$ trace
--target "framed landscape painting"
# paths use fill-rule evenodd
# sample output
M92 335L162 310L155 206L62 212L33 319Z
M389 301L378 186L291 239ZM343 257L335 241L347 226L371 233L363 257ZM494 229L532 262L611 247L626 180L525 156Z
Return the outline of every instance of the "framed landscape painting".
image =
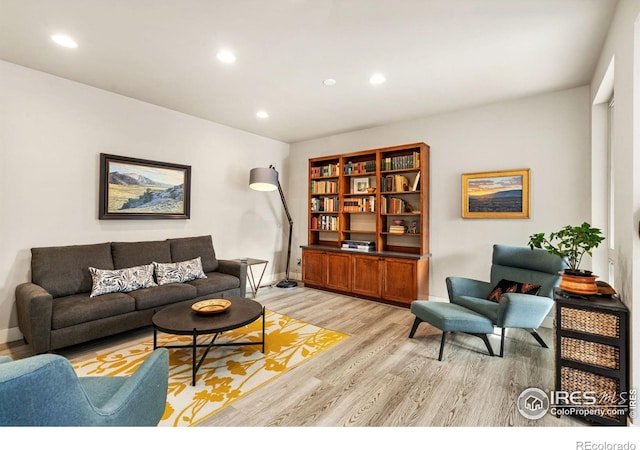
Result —
M112 155L101 153L100 158L100 178L99 219L188 219L190 215L190 188L191 166Z
M513 170L462 174L462 218L529 218L529 169Z

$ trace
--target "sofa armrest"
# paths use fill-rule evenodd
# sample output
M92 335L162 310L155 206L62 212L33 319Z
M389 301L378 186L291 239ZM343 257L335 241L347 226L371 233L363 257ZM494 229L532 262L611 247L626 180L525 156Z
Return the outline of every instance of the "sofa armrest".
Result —
M246 295L247 264L232 260L218 260L218 270L219 272L235 276L240 279L240 296L243 297Z
M458 277L446 277L446 283L450 302L457 297L466 296L481 298L486 299L490 292L492 291L493 287L490 283L473 279Z
M17 286L15 292L19 327L27 342L31 344L33 352L37 354L48 352L50 349L50 339L52 320L52 303L53 299L52 295L39 285L28 282Z
M499 304L497 325L504 328L514 327L515 328L534 329L539 327L553 306L554 302L551 298L547 297L527 294L508 293L502 295Z

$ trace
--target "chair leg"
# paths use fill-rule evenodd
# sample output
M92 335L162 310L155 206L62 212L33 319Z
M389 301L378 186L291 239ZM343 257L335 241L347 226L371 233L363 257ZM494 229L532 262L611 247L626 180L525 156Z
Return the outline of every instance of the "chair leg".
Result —
M488 352L490 356L495 356L492 347L489 342L487 334L473 333L465 333L467 334L475 336L481 338L485 344L487 348Z
M441 343L438 360L441 361L442 361L443 355L443 348L444 350L446 332L444 331L443 330L442 336Z
M505 332L505 327L501 328L501 338L500 355L498 356L503 357L504 353L504 352Z
M547 345L539 335L535 329L531 329L533 330L528 330L529 332L543 348L548 348L548 346Z
M409 333L409 337L412 338L415 333L416 335L416 330L418 329L418 325L419 325L424 321L418 317L415 318L417 319L413 321L413 325L411 328L411 332Z
M488 352L490 356L494 356L494 353L487 336L486 334L480 334L482 335L478 335L484 342L487 348Z
M420 318L416 317L413 324L412 328L410 332L409 338L413 338L416 331L419 325L419 324L423 322Z

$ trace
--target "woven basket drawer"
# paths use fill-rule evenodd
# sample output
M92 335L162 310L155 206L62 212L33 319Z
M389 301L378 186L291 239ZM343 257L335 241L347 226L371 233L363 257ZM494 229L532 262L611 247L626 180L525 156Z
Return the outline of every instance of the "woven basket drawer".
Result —
M619 396L619 384L618 380L610 378L568 367L561 367L561 390L568 392L595 392L600 407L606 404L610 405L612 409L616 407ZM611 411L606 416L617 418L615 412ZM591 409L587 406L584 406L585 409Z
M620 336L620 321L618 315L600 312L589 311L573 308L565 307L561 307L561 322L563 330L571 330L609 337L618 339Z
M560 353L561 358L612 369L617 370L620 368L620 353L618 347L566 337L562 337Z

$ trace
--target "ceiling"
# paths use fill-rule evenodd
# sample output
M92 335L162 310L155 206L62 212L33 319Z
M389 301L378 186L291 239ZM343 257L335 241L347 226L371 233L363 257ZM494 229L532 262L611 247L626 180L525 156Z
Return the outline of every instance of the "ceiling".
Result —
M585 85L589 83L618 0L53 0L0 0L0 59L274 139L290 143L520 97ZM80 45L74 50L55 45L49 37L56 32L71 35ZM222 64L216 58L217 50L230 48L238 58L234 64ZM369 77L379 71L388 81L380 85L369 85ZM255 117L259 109L269 112L268 120ZM322 85L325 78L337 80L332 88Z

